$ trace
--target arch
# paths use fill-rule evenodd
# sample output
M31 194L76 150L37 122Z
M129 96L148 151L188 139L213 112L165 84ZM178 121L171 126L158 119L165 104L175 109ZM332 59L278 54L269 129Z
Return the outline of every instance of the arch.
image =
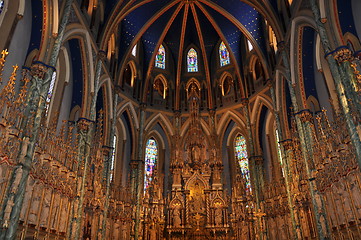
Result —
M166 95L168 88L168 83L166 79L163 74L160 74L156 76L153 84L153 89L158 91L158 92L163 98L164 99L166 98L167 94Z
M124 111L129 110L131 118L134 120L133 122L135 126L136 129L139 129L139 121L136 112L132 103L130 102L124 101L118 104L119 107L118 107L116 116L120 116Z
M226 96L229 93L233 86L233 81L234 81L231 74L228 72L224 72L221 76L220 81L220 85L222 93L222 96Z
M122 76L122 84L123 86L125 82L126 83L131 87L134 87L134 82L137 76L137 72L135 62L132 60L128 62L128 63L124 69Z
M152 119L148 122L147 122L144 129L147 131L150 129L158 122L162 125L164 124L166 128L165 128L170 136L173 136L174 134L173 128L171 123L168 118L167 118L161 113L159 113L155 115L154 114L148 119Z
M261 110L263 105L267 108L271 110L273 107L272 101L268 96L264 95L258 95L256 98L254 103L253 106L255 106L252 110L250 117L251 124L255 124L257 121L259 117L260 111Z
M190 125L192 120L189 117L186 122L185 122L181 128L180 132L180 136L183 137L186 133L188 129L188 128ZM208 124L202 119L200 119L200 124L203 131L207 136L210 136L211 131L210 130Z
M64 43L72 39L77 39L83 44L85 49L83 49L82 54L84 55L84 59L82 59L83 66L85 74L82 74L86 77L83 82L85 91L84 96L89 96L94 90L94 83L95 75L93 50L92 45L93 43L90 36L88 31L81 25L77 23L72 23L67 26L67 29L64 35ZM89 114L91 101L88 97L85 97L83 105L83 114L85 115ZM85 58L87 62L85 65Z
M199 100L200 98L201 100L200 92L201 94L201 85L199 81L195 78L191 78L191 79L187 81L185 88L187 95L187 100L189 97L190 92L189 89L192 88L192 85L195 85L196 87L197 92Z
M315 97L311 95L311 96L308 97L306 102L307 104L307 108L311 110L311 112L316 113L320 111L321 110L319 102Z
M223 135L226 128L229 123L229 122L233 120L238 126L246 128L245 122L242 118L241 114L240 113L233 110L230 111L227 111L221 118L218 123L217 134L218 135L222 134Z

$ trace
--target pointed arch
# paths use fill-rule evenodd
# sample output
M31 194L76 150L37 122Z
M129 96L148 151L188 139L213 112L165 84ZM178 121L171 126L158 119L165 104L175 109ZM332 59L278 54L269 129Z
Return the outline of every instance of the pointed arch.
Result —
M171 123L168 118L167 118L161 113L157 113L159 114L154 115L148 118L151 120L149 121L145 124L145 131L149 131L158 121L162 126L164 125L167 133L171 136L175 135L174 134L173 128Z
M128 110L132 119L133 119L133 123L136 129L140 128L139 127L139 121L134 107L132 103L125 100L117 105L119 106L117 112L117 114L115 115L120 116L124 111Z
M233 120L239 127L243 127L244 128L246 127L245 122L245 121L239 113L235 111L231 110L232 111L227 111L221 118L218 123L217 134L218 135L222 134L223 136L229 122Z

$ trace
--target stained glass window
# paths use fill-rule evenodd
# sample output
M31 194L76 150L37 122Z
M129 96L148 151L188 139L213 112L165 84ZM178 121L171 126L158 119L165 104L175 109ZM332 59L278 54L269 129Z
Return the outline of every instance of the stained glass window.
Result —
M2 13L4 6L4 0L0 0L0 15Z
M155 65L157 67L163 69L165 69L165 65L166 55L165 49L163 45L161 45L158 50L158 52L156 56Z
M54 70L52 77L49 88L46 100L46 111L47 113L50 103L52 97L55 84L55 83L57 76L56 72Z
M250 178L249 163L248 158L246 141L244 137L245 136L240 135L236 137L235 142L235 156L239 164L241 173L244 178L246 182L246 192L251 192L251 185Z
M222 67L227 65L230 64L229 50L228 52L226 45L225 46L224 42L221 42L219 49L220 64L221 66Z
M137 50L137 45L135 45L132 50L132 55L135 56L136 56Z
M195 49L193 48L191 48L188 52L187 56L188 72L198 72L198 62L197 53Z
M110 181L112 181L114 173L114 169L116 154L117 137L115 134L113 138L112 149L112 154L110 168Z
M145 154L145 173L144 186L144 190L147 188L152 180L153 176L152 176L154 171L158 156L158 153L157 144L155 140L151 138L147 142Z

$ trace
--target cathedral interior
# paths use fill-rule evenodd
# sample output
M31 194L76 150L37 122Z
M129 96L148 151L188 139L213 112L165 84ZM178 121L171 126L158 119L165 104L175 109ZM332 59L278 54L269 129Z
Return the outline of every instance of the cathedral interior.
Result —
M0 239L113 240L290 240L314 239L331 240L361 239L361 45L361 0L0 0Z

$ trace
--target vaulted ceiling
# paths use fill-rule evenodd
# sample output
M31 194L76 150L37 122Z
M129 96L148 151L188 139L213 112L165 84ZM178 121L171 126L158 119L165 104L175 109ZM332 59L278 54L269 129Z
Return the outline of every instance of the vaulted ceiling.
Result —
M280 41L281 32L274 9L275 1L263 1L255 0L251 1L229 0L132 0L118 2L108 20L103 37L103 44L106 44L111 34L117 32L119 37L118 48L119 46L120 66L124 65L134 46L140 42L143 47L144 60L142 64L144 73L147 77L154 66L154 58L161 43L166 46L168 56L173 59L175 67L175 78L178 85L182 69L182 64L186 55L184 53L191 45L196 48L204 66L204 74L209 83L211 72L211 58L222 40L230 51L231 61L236 67L237 75L242 72L242 49L246 45L240 39L248 39L261 59L267 69L267 49L265 35L265 21L271 25Z

